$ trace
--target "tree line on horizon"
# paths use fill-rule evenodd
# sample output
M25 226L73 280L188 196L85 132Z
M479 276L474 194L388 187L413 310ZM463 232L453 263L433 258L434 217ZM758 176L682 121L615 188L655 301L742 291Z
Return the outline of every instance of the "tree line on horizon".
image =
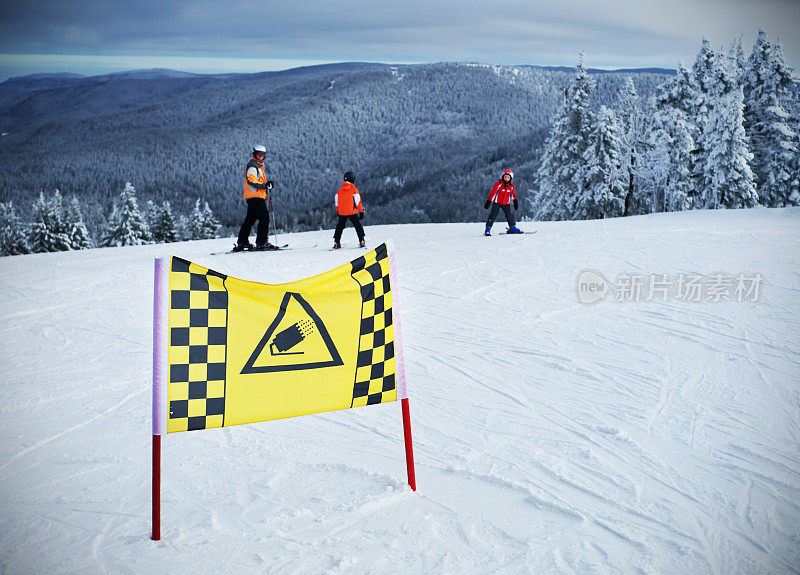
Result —
M191 213L174 217L168 200L159 205L148 200L144 211L140 210L134 186L128 182L115 200L108 220L101 230L97 242L85 225L78 197L72 196L66 206L59 189L47 198L42 192L32 206L33 222L22 222L12 201L0 204L0 252L2 256L87 249L95 247L107 247L137 245L216 238L220 225L208 203L198 198Z
M528 197L534 218L558 220L587 219L692 209L800 206L800 121L797 113L796 90L791 68L785 62L780 45L769 41L765 32L760 30L751 54L746 60L740 39L733 43L727 55L716 53L705 39L691 70L681 62L676 76L665 82L648 101L641 100L630 77L622 87L616 111L602 105L598 110L589 103L593 84L581 60L547 140L538 173L540 186Z

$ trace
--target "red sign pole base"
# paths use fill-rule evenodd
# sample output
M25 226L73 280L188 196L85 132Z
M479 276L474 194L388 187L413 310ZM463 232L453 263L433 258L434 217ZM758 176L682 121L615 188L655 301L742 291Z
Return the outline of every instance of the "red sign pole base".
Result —
M153 435L152 456L153 460L152 465L152 532L151 539L157 541L161 539L160 526L160 478L161 456L161 435Z
M412 490L416 491L415 470L414 466L413 451L411 429L409 403L408 397L401 399L404 433L406 460L407 467L408 483Z

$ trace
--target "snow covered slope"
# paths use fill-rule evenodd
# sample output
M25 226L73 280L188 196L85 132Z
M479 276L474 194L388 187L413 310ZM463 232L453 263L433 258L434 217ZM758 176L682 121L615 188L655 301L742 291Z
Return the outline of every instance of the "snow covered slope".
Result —
M693 212L589 222L521 224L537 235L481 237L481 223L367 227L370 245L392 238L398 252L418 491L406 487L399 403L222 429L170 435L164 438L162 542L150 542L150 377L153 256L175 254L236 277L278 283L313 275L359 256L357 248L328 252L329 230L282 237L298 249L275 253L208 255L229 248L230 240L0 258L0 573L509 573L544 572L779 573L800 571L800 209L745 211ZM672 280L699 274L707 283L716 274L763 276L759 294L740 301L681 301L673 291L649 299L650 273ZM623 273L645 276L640 301L617 301L614 293L592 306L578 302L578 273L593 269L613 284ZM348 228L343 239L353 245L356 234Z

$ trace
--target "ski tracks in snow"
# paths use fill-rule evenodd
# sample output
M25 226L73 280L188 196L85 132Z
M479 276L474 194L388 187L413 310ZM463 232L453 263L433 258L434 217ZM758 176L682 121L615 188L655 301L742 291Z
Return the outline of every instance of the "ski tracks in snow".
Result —
M162 542L149 542L149 317L153 250L149 247L9 258L1 263L32 291L9 290L0 298L3 348L20 350L1 364L0 424L8 439L0 466L0 485L9 497L0 534L1 569L46 572L326 572L330 573L651 572L702 573L797 572L800 513L800 315L796 248L798 211L751 210L586 222L541 223L538 234L509 238L475 236L476 225L370 227L371 241L392 238L398 251L403 322L419 491L406 487L399 405L391 404L166 437L163 444ZM589 307L576 301L576 276L581 269L597 269L610 281L616 273L664 274L761 271L767 279L761 302L615 302L612 297ZM179 255L231 274L274 283L299 279L347 262L348 253L281 251L263 258L209 257L214 241L173 246ZM57 262L59 282L53 282L38 260ZM319 242L330 232L311 232L297 243Z
M470 474L486 468L494 474L529 477L537 492L584 518L551 557L555 565L580 571L590 565L612 570L632 562L647 570L659 565L683 565L687 571L727 572L762 565L789 566L786 543L796 538L776 522L754 525L752 503L729 507L729 481L740 482L747 502L755 492L799 489L796 428L798 353L786 347L785 338L755 337L764 307L786 307L774 299L756 303L604 302L592 307L574 303L574 287L557 260L538 249L545 234L538 234L535 257L550 280L557 275L560 291L552 295L528 266L518 270L499 255L497 263L484 259L465 265L469 246L451 251L440 276L425 278L410 290L412 305L403 320L414 332L439 335L419 344L409 335L415 360L413 370L425 384L425 398L437 406L441 425L423 430L434 442L437 463L460 462ZM724 443L748 443L764 429L763 410L775 406L789 435L781 440L792 455L781 465L770 452L775 448L760 441L740 458L751 461L764 459L770 471L760 474L753 468L734 470L718 456L730 457ZM648 257L650 250L638 250L623 262L623 272L706 273L718 268L703 252L674 262L671 269ZM611 553L588 555L602 558L600 565L571 559L582 540L603 540L611 535L624 542ZM479 421L466 422L445 412L463 413L469 409L461 395L478 404ZM755 533L782 531L780 546L737 526L742 519ZM796 312L779 316L788 326L782 334L800 334ZM798 506L778 495L772 504L799 518ZM780 369L785 394L775 388L765 370ZM750 378L751 368L736 375L740 359L750 364L768 392ZM558 251L558 257L574 262L578 253L593 251L577 244L572 252ZM740 403L757 388L756 405ZM493 438L492 426L501 420L504 433ZM518 424L515 436L506 437L510 421ZM459 325L462 331L451 333L440 326ZM741 261L744 270L754 269L749 261ZM551 236L552 244L569 244ZM481 285L470 291L460 286Z

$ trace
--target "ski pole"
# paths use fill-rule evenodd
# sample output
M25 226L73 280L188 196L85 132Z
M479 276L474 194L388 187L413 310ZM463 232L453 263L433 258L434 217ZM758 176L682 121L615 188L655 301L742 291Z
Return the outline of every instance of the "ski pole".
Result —
M273 204L271 195L270 195L268 203L269 213L269 218L270 222L274 229L275 222L274 224L274 215ZM268 245L269 243L269 239L270 235L268 230ZM274 239L277 244L277 238L275 237ZM272 235L275 235L274 231Z
M272 199L272 189L270 189L269 202L270 219L274 225L274 234L273 232L274 237L275 245L279 245L277 237L277 224L274 218L274 209Z

